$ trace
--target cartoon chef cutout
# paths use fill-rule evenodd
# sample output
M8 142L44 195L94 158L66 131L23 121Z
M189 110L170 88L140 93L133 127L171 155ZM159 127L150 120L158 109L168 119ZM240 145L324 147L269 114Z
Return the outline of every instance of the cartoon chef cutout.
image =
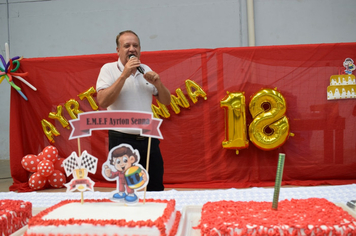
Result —
M109 181L117 180L117 188L110 200L117 202L124 202L127 204L133 204L137 203L139 199L136 194L136 190L142 189L148 184L149 178L147 171L139 164L140 156L138 150L134 150L130 145L126 144L122 144L115 147L110 150L107 161L103 165L102 170L102 174L105 179Z

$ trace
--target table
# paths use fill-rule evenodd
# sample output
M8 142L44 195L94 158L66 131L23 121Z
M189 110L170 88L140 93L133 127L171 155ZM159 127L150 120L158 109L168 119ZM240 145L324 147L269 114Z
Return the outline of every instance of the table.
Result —
M209 201L229 200L238 201L267 201L272 202L274 190L273 188L253 187L254 188L240 189L231 188L233 189L207 190L185 191L170 190L161 192L146 192L146 198L161 199L175 199L177 210L181 211L184 206L193 205L202 205ZM335 203L342 203L346 204L348 201L356 199L356 184L352 184L350 185L324 186L302 187L283 187L280 189L279 200L290 199L302 199L315 197L320 198L324 198ZM9 199L29 201L31 202L34 208L41 208L51 206L63 200L70 199L80 199L80 192L30 192L26 193L6 192L0 192L0 199ZM91 192L84 192L84 199L98 199L109 198L112 193L108 192L101 192L97 191ZM143 199L144 195L143 191L137 193L138 197Z

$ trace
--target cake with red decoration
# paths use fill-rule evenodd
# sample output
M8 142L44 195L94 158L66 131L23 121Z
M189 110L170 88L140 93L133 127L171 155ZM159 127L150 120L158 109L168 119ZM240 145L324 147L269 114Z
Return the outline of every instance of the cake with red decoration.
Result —
M73 235L78 236L82 235L89 236L93 235L98 236L102 235L109 236L128 236L133 235L138 236L140 235L165 236L175 235L177 231L181 214L175 208L175 200L160 200L146 199L144 203L141 199L137 205L128 206L122 203L113 202L107 199L99 200L86 200L82 205L80 200L65 200L41 212L35 216L29 221L27 230L24 235L27 236L46 236L64 235L68 236Z
M21 200L14 200L7 199L3 200L0 200L0 235L5 236L10 235L23 227L27 224L29 220L32 216L32 205L30 202L26 202Z
M237 236L242 235L329 235L356 235L356 219L343 209L328 200L320 198L312 198L308 199L300 199L284 200L279 202L277 211L272 209L272 202L238 201L227 201L209 202L203 205L201 216L201 220L197 228L200 229L202 235L206 236L231 235Z

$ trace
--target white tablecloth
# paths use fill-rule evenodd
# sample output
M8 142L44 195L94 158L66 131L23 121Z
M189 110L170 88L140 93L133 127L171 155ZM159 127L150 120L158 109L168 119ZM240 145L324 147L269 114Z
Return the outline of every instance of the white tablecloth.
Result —
M191 205L202 205L209 201L229 200L240 201L267 201L272 202L273 200L274 188L256 188L240 189L208 190L190 191L182 191L172 190L160 192L146 192L146 198L161 199L175 199L177 210L181 211L184 206ZM352 184L350 185L328 186L306 187L285 187L280 189L279 200L288 199L302 199L314 197L323 198L335 203L346 203L351 200L356 200L356 184ZM50 193L46 192L31 192L27 193L5 192L0 192L0 199L9 199L30 201L33 205L33 208L48 207L53 205L63 200L70 199L81 199L80 191L71 193L61 192ZM109 198L112 194L109 192L101 192L96 191L92 192L84 192L84 199L98 199ZM139 198L143 199L144 195L143 191L137 193Z

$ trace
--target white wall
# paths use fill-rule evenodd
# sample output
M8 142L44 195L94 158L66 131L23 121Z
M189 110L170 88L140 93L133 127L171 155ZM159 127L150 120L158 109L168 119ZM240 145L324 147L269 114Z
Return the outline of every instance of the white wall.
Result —
M0 0L0 54L5 55L4 45L7 41L10 46L10 57L23 56L27 58L110 53L115 52L115 37L122 30L130 29L139 34L143 51L169 50L176 49L233 47L248 46L248 41L246 0L93 0L44 0L40 1L28 0ZM356 24L356 0L254 0L255 32L256 46L269 45L304 44L344 42L356 42ZM5 80L0 86L0 153L0 159L9 159L9 124L10 86Z
M296 44L331 43L342 42L356 42L356 0L255 0L255 13L256 45L273 45Z

